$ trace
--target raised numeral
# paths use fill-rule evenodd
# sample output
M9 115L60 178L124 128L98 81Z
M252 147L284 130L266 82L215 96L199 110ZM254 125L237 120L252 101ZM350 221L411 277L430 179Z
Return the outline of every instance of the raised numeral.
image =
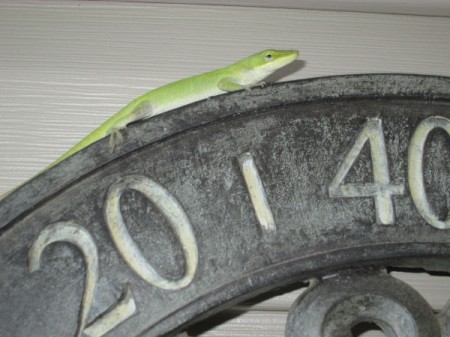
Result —
M150 179L144 176L128 176L121 181L112 185L109 190L105 203L104 212L106 222L111 236L115 245L122 257L131 269L145 281L155 286L165 289L179 289L185 287L191 283L194 277L198 263L198 250L194 234L189 219L182 206L172 194L162 186ZM183 277L173 281L161 277L145 258L136 244L131 237L129 232L126 227L120 209L120 200L121 196L126 189L132 189L140 192L150 200L164 217L172 228L178 239L185 256L186 265L186 269Z
M250 197L257 219L261 227L264 232L271 232L276 230L276 226L265 192L264 188L253 158L250 153L244 153L238 157L238 160Z
M133 315L136 311L136 306L129 284L127 284L124 290L121 298L118 303L105 314L100 316L100 317L90 324L83 330L85 334L91 337L99 337L103 336L110 331L119 324L127 319Z
M329 193L330 197L373 197L375 201L376 221L379 224L394 224L394 211L392 195L399 194L404 194L404 184L390 185L387 155L382 126L380 119L377 118L368 120L363 129L358 136L352 148L345 158L343 163L329 187ZM367 141L369 141L373 170L374 183L354 183L342 184L345 178L361 151Z
M431 225L440 229L450 229L450 215L444 220L440 220L433 211L428 201L424 185L423 164L423 156L425 143L430 132L436 128L441 128L447 132L450 136L450 120L444 117L434 116L423 120L416 129L412 137L408 150L408 178L411 195L415 205L422 217Z
M85 286L79 315L79 319L76 336L80 337L82 332L92 337L100 337L131 316L135 312L136 308L134 300L129 289L126 289L126 296L112 309L106 314L86 327L86 322L93 300L95 288L98 278L98 254L96 245L90 233L82 227L76 224L69 222L58 222L43 229L30 248L28 256L28 268L30 273L37 271L40 267L40 262L41 256L45 248L52 243L60 241L68 242L77 246L82 252L86 267L86 277Z

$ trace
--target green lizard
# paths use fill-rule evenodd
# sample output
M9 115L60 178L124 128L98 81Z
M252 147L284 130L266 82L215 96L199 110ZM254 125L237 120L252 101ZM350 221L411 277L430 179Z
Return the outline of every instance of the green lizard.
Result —
M295 50L266 50L247 57L226 67L173 82L153 90L133 100L51 164L40 173L44 172L67 158L106 136L110 135L110 145L113 151L117 145L123 142L121 131L131 122L142 120L191 103L228 92L244 89L249 89L256 86L264 86L263 80L274 72L297 59L299 52ZM5 196L11 192L0 196L0 200Z

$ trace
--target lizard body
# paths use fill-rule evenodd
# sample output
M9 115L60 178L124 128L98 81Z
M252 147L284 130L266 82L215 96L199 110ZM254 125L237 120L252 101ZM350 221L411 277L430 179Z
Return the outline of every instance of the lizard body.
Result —
M173 82L148 92L132 101L116 113L64 154L39 173L44 172L69 157L95 142L110 135L110 144L113 149L124 140L120 133L129 123L148 118L185 105L227 92L251 88L255 86L264 85L262 81L272 73L297 59L299 53L295 50L266 50L247 57L226 67Z

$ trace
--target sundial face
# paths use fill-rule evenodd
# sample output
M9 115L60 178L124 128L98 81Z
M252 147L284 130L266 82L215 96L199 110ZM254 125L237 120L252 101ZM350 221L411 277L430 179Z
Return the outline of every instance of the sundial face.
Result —
M294 82L218 97L183 108L130 127L126 134L127 143L114 154L108 153L108 139L103 140L32 181L0 203L0 325L4 336L161 336L174 333L192 320L239 298L297 280L303 280L335 270L359 266L413 266L430 270L450 272L450 80L446 78L396 75L363 75Z

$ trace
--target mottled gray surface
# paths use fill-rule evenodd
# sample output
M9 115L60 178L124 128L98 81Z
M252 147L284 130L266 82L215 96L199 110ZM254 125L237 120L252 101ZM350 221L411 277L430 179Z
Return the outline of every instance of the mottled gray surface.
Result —
M408 285L390 276L383 271L378 271L371 268L364 268L338 273L317 281L293 303L286 325L286 337L351 337L353 327L362 322L376 323L383 331L386 337L437 337L442 336L439 322L432 309L418 292Z
M319 79L279 84L260 90L240 92L203 101L132 126L125 133L127 141L114 155L110 154L106 138L32 181L0 203L0 324L3 336L75 336L85 276L82 258L78 250L64 243L55 243L45 250L40 270L31 274L27 272L27 253L32 242L47 225L61 221L71 221L91 232L99 252L99 277L88 322L105 312L121 295L124 284L129 283L137 306L136 314L111 331L109 336L161 336L192 320L238 300L281 284L353 265L378 264L421 267L433 270L450 271L450 230L440 230L426 223L417 210L409 195L407 176L407 150L412 133L420 122L430 116L450 117L450 78L397 75L364 75ZM184 289L164 290L144 282L126 265L112 242L104 220L104 202L110 185L129 175L143 175L164 186L182 205L191 222L199 253L198 267L193 282ZM376 225L373 197L330 198L328 188L359 133L369 118L379 118L382 123L387 152L391 184L405 184L404 195L394 195L395 221L392 225ZM128 230L148 261L162 276L173 280L183 276L186 261L174 233L156 209L140 192L126 191L121 200L121 210ZM442 130L432 131L426 144L424 172L427 195L436 214L444 220L450 207L450 137ZM258 224L237 160L244 151L252 153L264 186L277 228L276 233L264 233ZM344 182L373 183L370 148L367 143Z

